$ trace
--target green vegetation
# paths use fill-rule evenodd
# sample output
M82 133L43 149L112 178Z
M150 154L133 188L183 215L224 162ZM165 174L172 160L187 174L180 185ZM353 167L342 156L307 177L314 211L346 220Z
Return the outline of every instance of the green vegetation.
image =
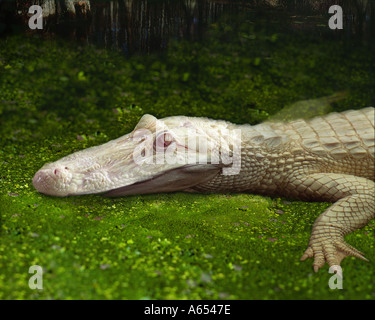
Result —
M210 27L208 39L203 43L172 43L167 53L125 59L117 52L40 38L36 36L15 36L2 39L0 43L0 266L0 299L311 299L375 299L375 277L374 222L347 237L348 242L364 252L370 263L347 257L342 264L344 272L344 290L331 290L328 286L329 275L327 265L316 274L312 270L312 259L305 262L298 261L307 246L312 224L329 203L310 203L242 194L214 194L210 195L178 193L135 196L112 199L94 195L65 198L48 197L38 193L32 186L32 177L44 163L56 160L77 150L100 144L129 132L145 112L160 117L181 114L225 119L239 123L258 123L292 102L348 91L347 97L335 104L336 111L373 105L375 95L374 48L335 40L330 42L299 34L288 35L259 30L246 22L236 25L224 21ZM30 290L28 268L38 264L44 268L43 290Z

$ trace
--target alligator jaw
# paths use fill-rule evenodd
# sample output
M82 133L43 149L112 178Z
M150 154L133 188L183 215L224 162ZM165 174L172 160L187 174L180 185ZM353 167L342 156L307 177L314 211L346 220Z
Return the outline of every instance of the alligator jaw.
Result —
M186 165L166 171L151 178L122 187L111 190L103 195L113 197L135 194L141 194L165 192L182 191L204 182L208 181L221 172L221 166L212 164L189 164L191 165Z

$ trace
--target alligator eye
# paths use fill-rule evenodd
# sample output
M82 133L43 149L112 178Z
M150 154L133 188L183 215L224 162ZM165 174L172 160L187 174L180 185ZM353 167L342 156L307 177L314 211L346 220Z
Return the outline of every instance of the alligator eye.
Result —
M165 131L157 135L154 145L155 148L161 148L165 149L166 148L174 141L173 137L170 133Z

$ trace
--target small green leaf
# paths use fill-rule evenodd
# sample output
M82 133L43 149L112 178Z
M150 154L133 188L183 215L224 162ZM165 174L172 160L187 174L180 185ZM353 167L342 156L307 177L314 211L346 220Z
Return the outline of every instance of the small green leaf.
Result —
M79 81L86 81L87 80L85 76L83 71L80 71L77 76Z

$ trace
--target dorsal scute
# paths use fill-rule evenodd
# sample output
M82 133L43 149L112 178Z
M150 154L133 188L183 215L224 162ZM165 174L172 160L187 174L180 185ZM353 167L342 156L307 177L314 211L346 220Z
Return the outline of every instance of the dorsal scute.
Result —
M324 117L317 117L306 123L307 127L316 133L302 139L302 145L311 152L321 155L325 154L337 160L347 158L361 159L369 155L374 157L374 153L375 139L373 119L374 115L374 108L366 108L366 109L355 111L351 110L341 113L332 113Z

